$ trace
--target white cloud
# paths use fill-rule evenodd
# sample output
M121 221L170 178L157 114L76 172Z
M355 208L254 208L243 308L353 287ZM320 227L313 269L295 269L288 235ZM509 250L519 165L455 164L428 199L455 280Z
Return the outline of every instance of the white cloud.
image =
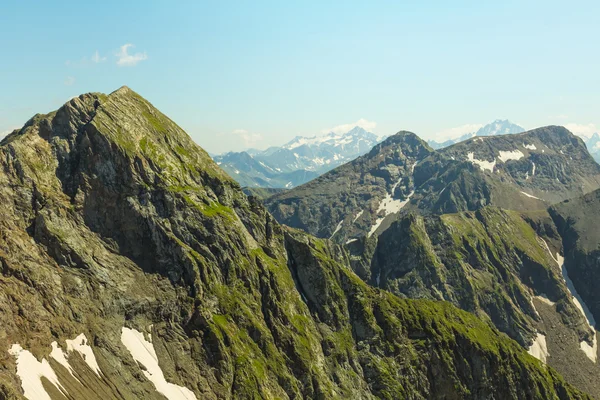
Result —
M237 129L232 132L232 133L240 138L244 143L246 147L252 147L254 146L263 140L263 136L261 134L255 133L251 133L244 129Z
M146 52L141 53L129 54L129 49L134 47L133 44L126 44L121 46L119 51L116 55L118 59L117 60L117 66L134 66L138 64L138 63L147 59L147 55Z
M600 131L595 124L591 123L586 124L568 123L563 126L576 135L587 139L591 137L595 133Z
M101 57L97 49L94 54L93 54L91 58L92 62L96 63L100 63L106 61L106 57Z
M331 132L338 133L345 133L357 126L362 128L369 132L373 132L377 126L377 122L370 121L362 118L357 121L353 123L343 124L334 127L329 129L323 129L322 132L323 134Z
M471 124L466 124L456 127L444 130L436 133L432 135L432 139L441 142L452 139L458 138L465 134L469 133L473 133L480 129L484 124L479 124L469 123Z
M74 77L70 76L69 76L65 79L64 84L67 86L71 86L75 83L76 79Z

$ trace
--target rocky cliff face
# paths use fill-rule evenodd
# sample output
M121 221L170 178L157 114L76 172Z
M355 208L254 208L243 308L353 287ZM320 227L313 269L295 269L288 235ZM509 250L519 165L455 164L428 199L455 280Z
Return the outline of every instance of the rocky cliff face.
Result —
M37 116L0 143L0 350L0 399L82 399L377 398L448 399L471 398L588 398L567 384L557 373L525 353L520 346L475 317L447 303L402 299L367 285L352 272L346 250L300 232L282 228L257 201L247 197L180 128L133 91L124 87L109 95L87 94L74 99L52 114Z
M410 215L395 223L380 236L372 259L370 280L372 284L410 298L426 298L450 301L460 307L492 321L495 326L528 348L536 335L535 322L539 317L532 302L534 296L542 296L560 304L564 312L565 323L575 329L580 329L580 334L592 343L592 336L582 316L577 312L551 254L545 248L545 243L519 214L494 208L485 208L475 212L429 217ZM548 233L555 241L558 235L551 229Z

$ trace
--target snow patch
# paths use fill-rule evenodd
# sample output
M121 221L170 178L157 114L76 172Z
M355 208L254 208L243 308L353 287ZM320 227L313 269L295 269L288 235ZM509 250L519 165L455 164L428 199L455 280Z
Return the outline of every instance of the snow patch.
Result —
M88 341L85 335L82 333L73 340L66 340L67 348L69 352L75 351L79 353L82 357L88 366L99 376L100 376L101 371L91 347L88 345Z
M354 224L358 219L364 212L364 210L362 210L354 217L353 222Z
M542 294L534 297L536 299L548 305L553 306L556 304L556 303L550 300L546 295Z
M51 343L52 350L50 354L51 359L52 358L67 369L72 376L75 377L73 373L73 368L69 365L66 354L64 352L58 345L59 344L55 341Z
M42 362L38 361L32 353L24 349L18 344L13 344L8 353L16 358L17 374L21 381L21 386L23 390L25 398L32 400L51 400L50 396L43 387L41 378L44 377L67 397L69 397L67 392L63 386L59 383L57 376L46 359L42 359Z
M165 396L168 400L196 400L195 394L187 388L172 384L167 382L159 365L156 353L152 344L145 339L143 333L136 330L122 327L121 341L131 354L134 359L146 368L142 371L144 376L154 384L157 391Z
M499 158L502 162L506 162L510 160L518 160L526 156L519 150L515 150L513 151L499 151L498 160Z
M531 198L543 201L543 200L537 197L527 193L523 191L520 192L520 193L530 198Z
M352 238L354 239L350 239L345 243L348 244L358 241L358 239L356 238Z
M401 182L403 178L400 178L394 185L392 188L391 193L386 194L386 196L380 203L377 210L377 214L384 212L383 216L378 218L375 223L371 228L368 234L368 238L376 231L386 217L391 214L399 212L410 200L414 193L414 190L408 194L405 200L394 199L392 196L395 191L397 187ZM415 171L414 170L416 163L411 166L411 171Z
M532 177L535 176L536 168L536 167L535 163L532 162L533 167L532 172Z
M473 164L479 166L482 171L488 170L492 173L496 164L496 161L491 162L484 160L475 159L473 154L475 153L471 152L467 154L468 158L466 159L469 161Z
M549 355L548 348L547 350L546 336L540 333L539 332L528 352L531 355L537 358L544 363L546 363L547 358Z
M523 147L530 150L537 150L536 146L533 144L523 144Z
M336 228L332 234L329 239L332 239L335 235L341 228L343 223L343 219L337 224Z

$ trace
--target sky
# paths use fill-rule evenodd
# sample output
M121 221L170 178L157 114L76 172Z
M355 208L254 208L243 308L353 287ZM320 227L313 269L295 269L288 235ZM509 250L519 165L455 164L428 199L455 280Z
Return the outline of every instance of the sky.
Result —
M600 3L591 1L391 1L237 1L105 1L99 2L4 0L0 5L0 135L24 124L33 114L51 112L72 97L87 92L110 92L127 84L185 129L200 146L213 153L283 144L298 135L311 136L359 125L382 136L408 129L427 139L435 139L498 119L509 119L527 129L545 125L564 125L580 135L600 131L600 22Z

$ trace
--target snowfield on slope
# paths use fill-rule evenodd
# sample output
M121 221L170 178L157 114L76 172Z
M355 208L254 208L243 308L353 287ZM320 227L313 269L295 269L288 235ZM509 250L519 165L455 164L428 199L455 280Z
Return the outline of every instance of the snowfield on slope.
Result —
M165 396L168 400L196 400L195 394L187 388L170 383L166 381L164 374L158 362L158 358L152 343L145 339L143 333L136 330L123 327L121 337L122 344L128 349L135 361L144 366L145 370L142 371L145 377L155 385L157 391Z

